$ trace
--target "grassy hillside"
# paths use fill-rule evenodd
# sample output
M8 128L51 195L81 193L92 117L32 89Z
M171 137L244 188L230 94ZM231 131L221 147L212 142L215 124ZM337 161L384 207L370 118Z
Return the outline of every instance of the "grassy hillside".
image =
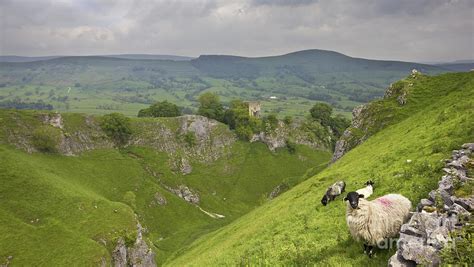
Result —
M377 251L376 257L372 259L363 254L362 244L356 242L350 237L345 220L345 206L340 197L325 207L320 204L320 200L328 186L338 180L345 180L347 184L346 190L351 191L360 188L367 179L375 180L376 186L373 198L389 193L399 193L405 195L414 203L425 197L430 190L436 187L441 174L442 160L450 155L452 149L457 149L462 143L474 141L474 73L457 73L430 77L422 76L413 83L407 96L407 103L403 106L398 105L395 98L388 98L378 102L381 110L385 107L392 112L379 114L379 116L391 116L390 125L381 125L381 129L362 144L356 147L334 164L272 201L267 203L219 230L202 237L185 249L174 255L166 264L170 266L265 265L271 266L286 265L329 265L378 266L385 265L389 257L394 253L394 249Z
M295 155L283 148L272 154L264 144L258 143L235 142L225 147L223 154L213 154L214 160L203 161L204 156L191 159L192 173L185 175L175 169L172 164L177 160L176 154L167 153L166 149L171 148L180 153L195 153L174 145L174 139L179 142L180 118L158 119L132 119L135 140L143 142L120 149L112 148L106 136L93 125L100 118L76 114L63 114L64 125L62 129L54 128L43 121L47 112L2 110L0 114L0 241L0 264L13 255L12 265L64 266L69 265L97 265L103 262L110 263L111 252L120 236L130 241L136 234L137 219L145 229L145 239L156 254L156 260L160 265L172 254L202 235L223 226L268 201L268 194L277 186L283 183L291 186L301 182L307 169L312 168L311 172L317 172L325 166L330 156L330 152L316 151L304 146L298 146ZM32 151L30 145L36 129L46 127L59 131L72 142L76 142L73 147L86 150L71 156L35 152L27 154L24 150ZM199 207L186 202L168 190L184 184L200 195ZM232 134L225 125L218 124L208 137L215 140ZM225 215L223 219L215 219L202 212L199 208L209 212ZM202 153L216 153L212 148L204 147ZM159 203L163 198L167 204ZM165 144L171 147L160 147Z
M249 58L230 56L204 56L188 61L153 60L157 58L137 55L118 58L101 56L79 57L62 57L32 62L15 63L1 62L0 67L0 107L8 104L25 102L30 103L42 102L53 105L54 110L100 114L119 111L131 116L136 116L138 110L156 101L168 100L190 110L196 109L198 94L209 91L218 93L225 102L237 99L262 101L264 114L276 113L281 117L287 115L304 116L313 104L319 101L328 102L335 106L339 113L349 114L353 107L383 95L384 90L390 83L407 75L411 69L416 68L425 73L435 73L450 71L442 67L406 62L368 60L350 57L336 52L319 50L307 50L280 56L256 58ZM278 99L269 99L272 95Z

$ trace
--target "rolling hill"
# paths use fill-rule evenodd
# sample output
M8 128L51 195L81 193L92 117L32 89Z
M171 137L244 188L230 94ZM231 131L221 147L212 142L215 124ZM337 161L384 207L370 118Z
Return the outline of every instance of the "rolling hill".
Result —
M200 238L188 247L183 249L166 262L166 266L219 266L226 265L305 266L319 265L342 266L385 266L389 257L394 253L394 249L377 251L376 257L371 259L362 253L362 246L351 238L345 222L345 204L338 199L325 207L319 202L327 187L337 180L344 180L347 184L346 191L352 191L362 187L365 181L371 179L375 181L376 187L372 198L389 193L401 193L416 203L432 189L436 187L442 173L443 159L449 158L453 149L457 149L464 143L474 141L474 73L447 74L431 77L420 75L410 76L400 82L404 87L397 93L371 103L365 120L374 121L377 128L365 142L355 147L334 164L275 199L252 211L228 225ZM396 98L403 92L407 93L406 103L400 104Z
M350 57L333 51L317 50L306 50L279 56L250 58L221 55L204 55L192 60L162 60L162 58L148 55L125 55L78 57L62 57L31 62L1 62L0 67L0 106L18 103L36 103L40 102L53 105L53 110L102 114L117 111L136 117L138 110L156 101L167 100L186 108L186 112L192 112L196 107L199 94L210 91L219 94L225 103L237 98L244 100L261 100L265 114L274 113L281 117L288 115L303 117L313 104L320 101L332 104L338 112L349 116L351 110L356 106L382 96L386 87L391 83L404 77L414 68L424 73L433 74L452 71L447 68L416 63L392 61L370 60Z

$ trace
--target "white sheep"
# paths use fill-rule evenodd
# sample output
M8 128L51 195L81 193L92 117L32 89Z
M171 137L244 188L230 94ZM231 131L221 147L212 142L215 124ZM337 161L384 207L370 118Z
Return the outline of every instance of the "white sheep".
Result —
M328 188L326 192L321 201L321 202L325 207L329 201L333 201L337 196L341 194L345 191L345 187L346 185L344 181L339 181L328 187Z
M360 195L364 195L364 198L369 198L373 193L373 187L374 183L371 179L364 184L365 186L364 188L356 190L356 192Z
M370 257L373 255L373 246L380 244L387 238L396 236L399 232L402 224L407 221L411 207L411 202L404 196L397 194L390 194L383 196L371 201L364 199L364 196L355 192L349 192L343 200L348 201L346 215L346 219L349 230L353 238L358 241L364 241L364 253L368 253Z

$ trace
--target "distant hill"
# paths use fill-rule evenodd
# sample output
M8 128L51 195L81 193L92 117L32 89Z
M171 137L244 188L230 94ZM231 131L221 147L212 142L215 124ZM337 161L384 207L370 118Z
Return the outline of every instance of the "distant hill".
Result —
M108 57L125 59L150 60L162 60L183 61L188 61L194 58L190 57L182 56L168 55L164 55L142 54L119 54L115 55L96 55L102 57ZM0 56L0 62L30 62L46 60L54 59L59 58L65 56L49 56L37 57L15 56ZM92 57L97 57L95 56L89 56Z
M436 66L453 71L462 72L470 71L474 69L474 62L468 62L466 63L449 63L437 64Z
M195 59L184 57L160 55L119 55L29 58L14 57L0 65L0 101L35 102L40 100L47 104L53 105L55 110L103 114L113 111L123 112L128 115L136 115L138 110L156 101L167 100L191 110L196 109L198 96L204 92L214 92L220 95L222 101L229 102L233 99L258 100L262 102L264 115L273 113L281 117L288 115L301 117L306 115L311 106L318 101L330 103L338 112L349 116L354 107L382 96L385 90L391 83L404 77L413 69L430 75L446 72L465 70L467 66L438 66L409 62L374 60L351 57L337 52L313 49L275 56L253 58L224 55L203 55Z
M13 56L0 56L0 62L32 62L36 61L47 60L62 57L60 56L52 56L34 57L21 56L17 56L11 55Z
M386 71L402 71L406 73L415 68L422 72L431 72L442 71L439 67L430 65L408 62L395 61L373 60L358 58L353 58L337 52L324 50L313 49L295 52L279 56L248 58L244 57L212 55L203 55L198 58L191 61L193 65L207 74L217 77L233 77L237 75L243 75L251 78L263 75L278 75L282 73L292 73L301 77L306 76L314 78L319 74L336 73L346 72L349 73L373 71L371 72Z
M188 61L194 59L191 57L182 56L168 55L163 55L143 54L119 54L115 55L104 55L104 57L110 57L126 59L136 59L141 60L139 59L150 60L162 60L183 61Z

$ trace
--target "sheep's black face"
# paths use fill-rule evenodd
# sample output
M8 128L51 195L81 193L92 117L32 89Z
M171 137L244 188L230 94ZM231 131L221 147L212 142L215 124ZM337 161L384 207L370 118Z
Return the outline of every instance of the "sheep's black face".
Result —
M363 198L365 196L361 194L359 194L356 192L349 192L345 198L344 199L345 201L349 201L349 203L353 209L357 209L358 207L359 202L359 198Z
M321 201L321 203L325 206L326 206L328 202L328 198L327 195L324 195Z

